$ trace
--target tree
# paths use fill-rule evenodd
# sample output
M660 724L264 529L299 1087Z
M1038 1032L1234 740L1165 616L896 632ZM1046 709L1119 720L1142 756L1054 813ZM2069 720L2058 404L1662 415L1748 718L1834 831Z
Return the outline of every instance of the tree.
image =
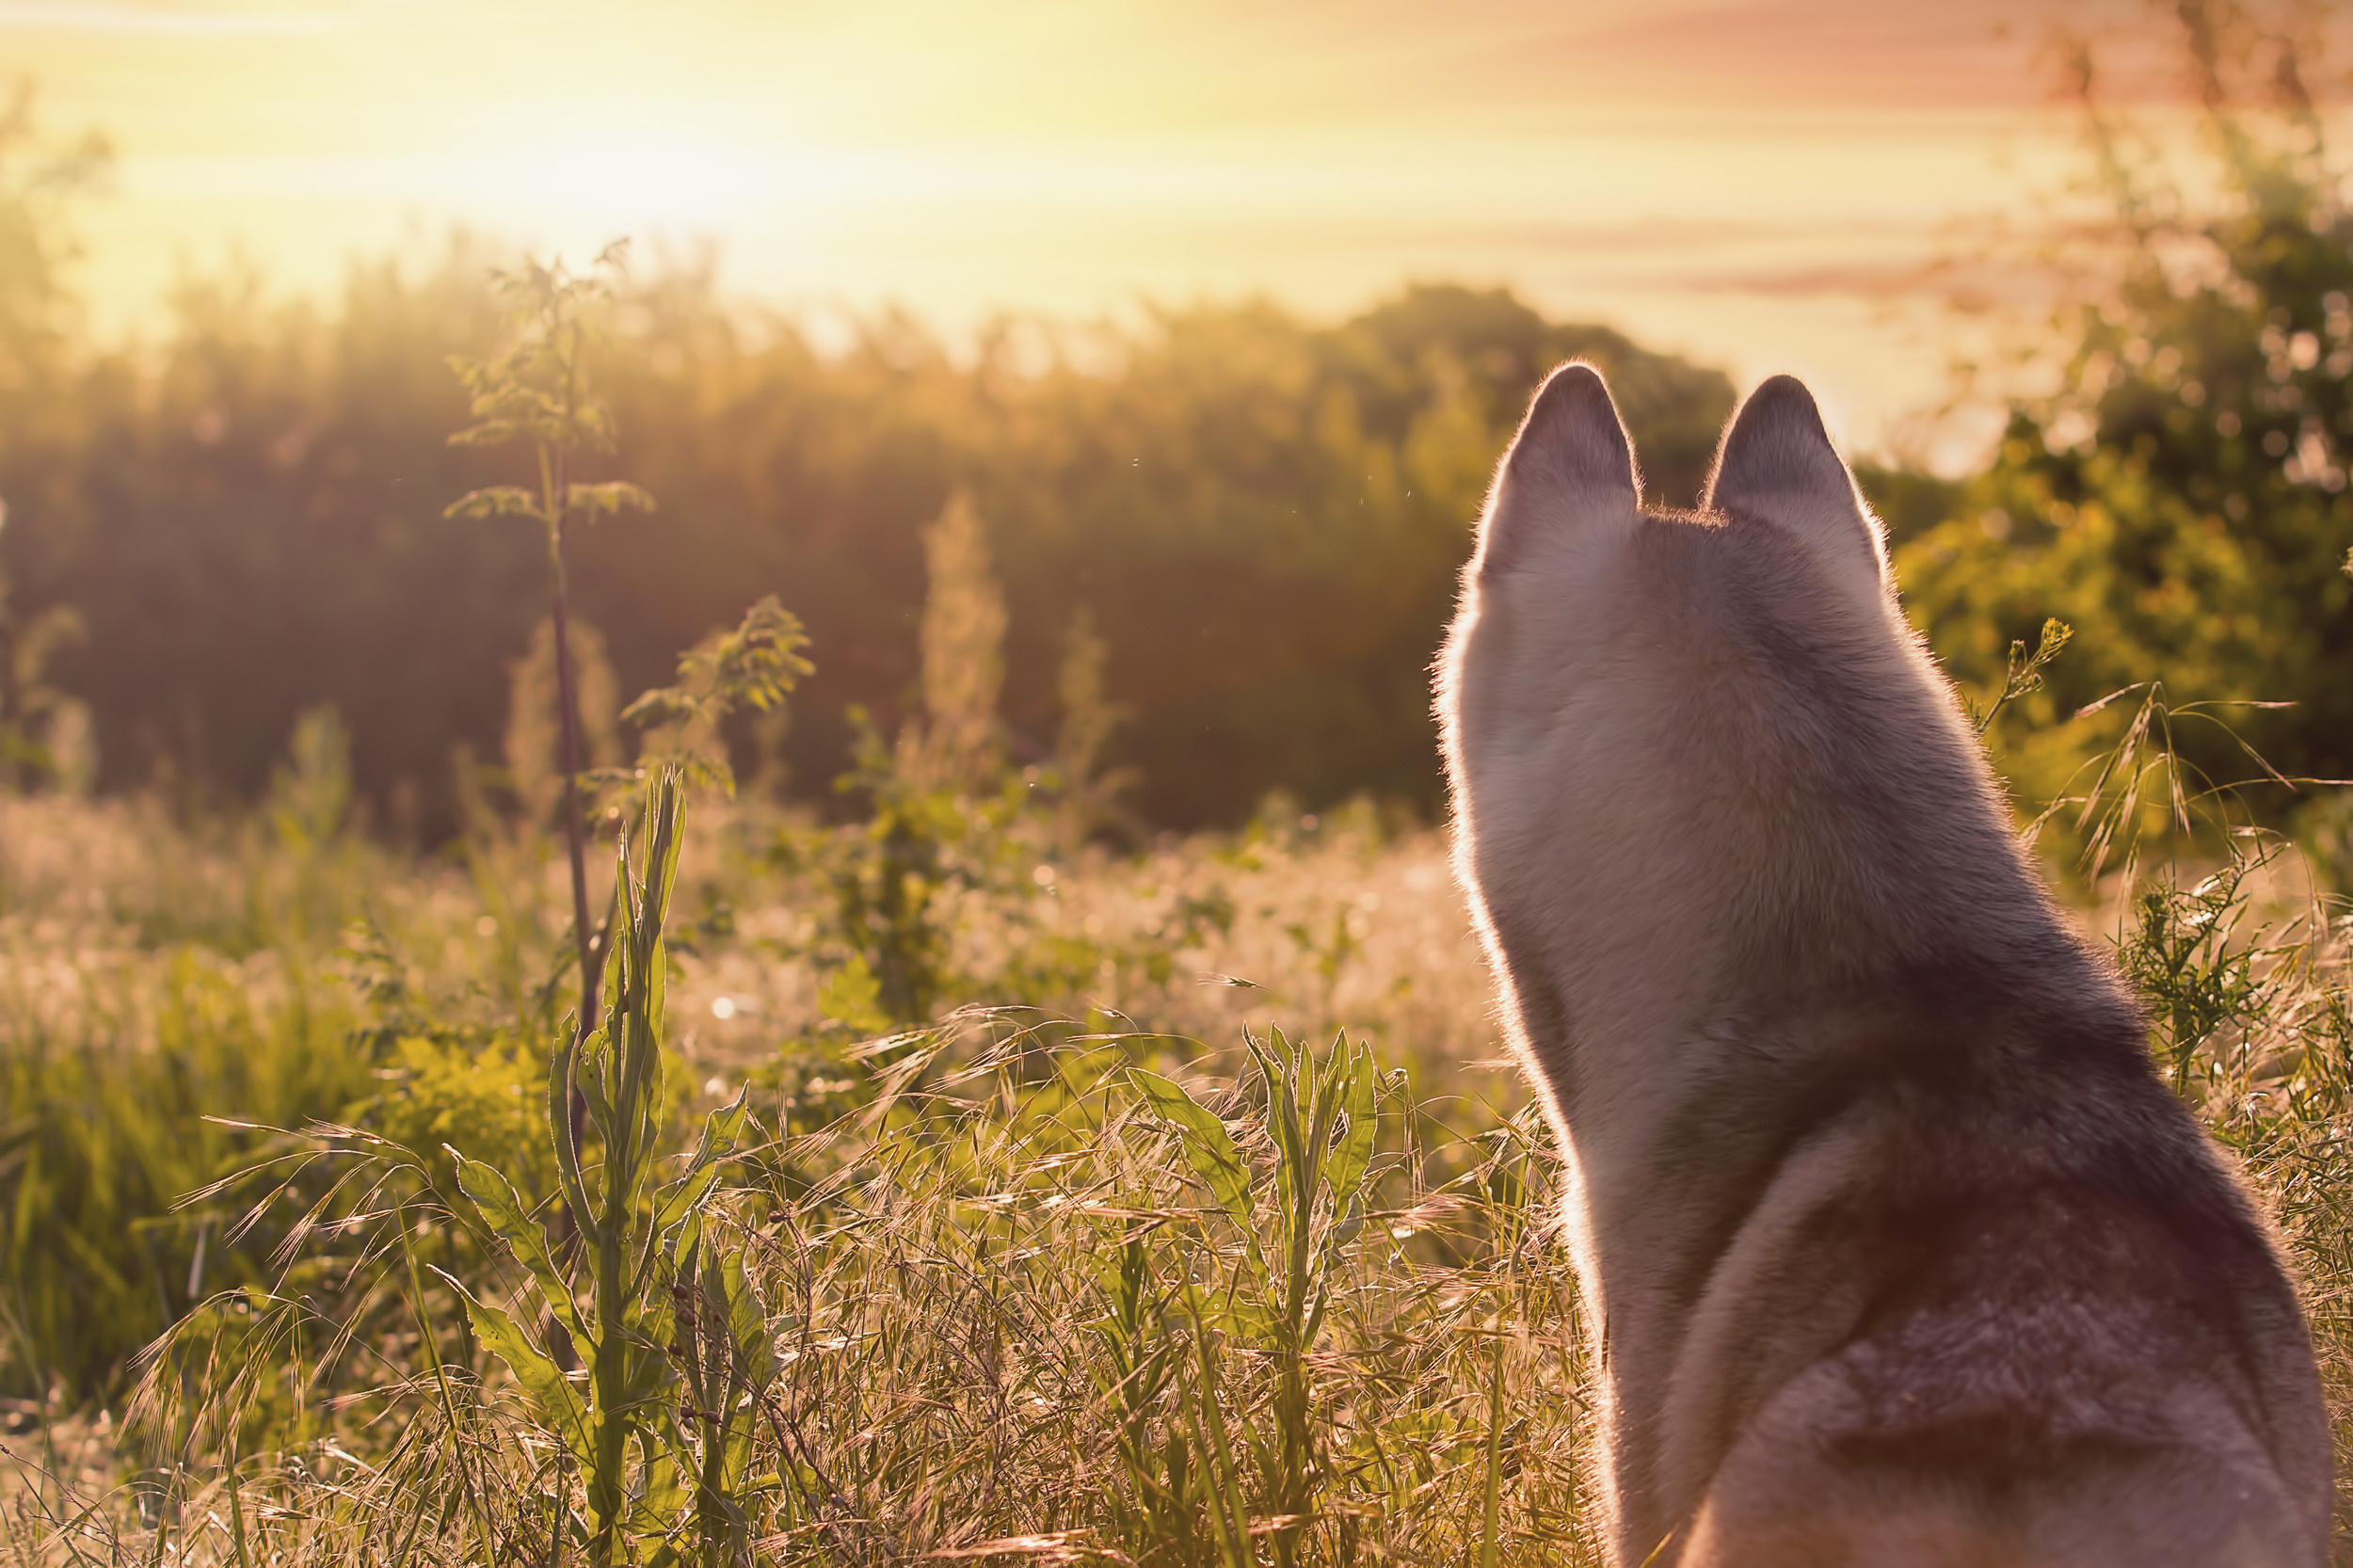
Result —
M2056 616L2081 633L2040 693L2009 715L2009 764L2029 795L2057 792L2074 761L2100 741L2096 727L2053 731L2051 722L2121 687L2162 680L2172 702L2284 700L2291 708L2229 711L2230 724L2288 775L2336 777L2353 771L2353 587L2342 570L2353 535L2347 454L2353 429L2353 222L2305 75L2313 38L2224 0L2184 0L2173 8L2216 198L2201 202L2137 130L2106 107L2091 44L2071 40L2065 57L2108 213L2086 284L2054 324L2063 371L2053 392L2015 402L1992 466L1964 490L1954 516L1901 549L1897 561L1913 613L1936 649L1964 679L1997 685L2007 648ZM2251 765L2218 726L2176 732L2185 756L2217 780L2246 777Z

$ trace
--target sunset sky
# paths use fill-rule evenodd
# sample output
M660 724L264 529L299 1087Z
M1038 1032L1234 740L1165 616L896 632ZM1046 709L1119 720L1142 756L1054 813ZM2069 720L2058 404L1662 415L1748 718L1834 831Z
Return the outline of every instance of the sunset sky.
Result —
M453 222L582 257L624 232L646 247L716 242L726 286L745 296L817 312L898 300L952 331L1000 307L1081 317L1159 301L1265 293L1320 315L1351 311L1416 278L1509 283L1553 314L1601 321L1753 379L1779 368L1808 376L1852 442L1965 456L1966 432L1931 441L1913 412L1940 396L1953 349L1967 343L1926 264L1977 248L1996 224L2026 228L2077 164L2071 121L2052 107L2045 41L2054 20L2110 30L2128 89L2157 83L2140 0L860 0L860 4L475 0L0 0L0 49L37 83L50 131L104 130L121 153L112 190L87 210L88 285L105 330L139 329L183 266L212 267L238 246L284 291L330 292L347 256L428 248ZM2000 296L2011 284L1963 269L1961 283Z

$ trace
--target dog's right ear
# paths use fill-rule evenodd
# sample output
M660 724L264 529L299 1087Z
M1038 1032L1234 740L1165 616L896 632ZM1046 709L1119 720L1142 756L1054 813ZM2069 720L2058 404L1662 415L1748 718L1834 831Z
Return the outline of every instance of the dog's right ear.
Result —
M1573 361L1555 370L1538 391L1499 470L1480 530L1478 570L1482 577L1510 569L1526 558L1535 542L1549 534L1606 524L1629 525L1640 506L1641 480L1624 425L1600 373L1585 361Z
M1818 554L1834 572L1865 594L1882 592L1889 571L1883 534L1831 441L1813 396L1798 379L1777 375L1761 383L1743 403L1726 429L1702 505L1705 509L1777 523Z

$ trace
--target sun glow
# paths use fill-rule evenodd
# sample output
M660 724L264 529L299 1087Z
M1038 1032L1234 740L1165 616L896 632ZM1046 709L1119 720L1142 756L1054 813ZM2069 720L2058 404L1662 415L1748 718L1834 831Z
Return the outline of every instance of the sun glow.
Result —
M543 117L490 132L477 146L440 155L429 182L469 209L577 224L722 232L752 210L817 196L808 163L764 137L731 135L657 109L552 126Z
M88 293L109 330L151 317L186 267L258 256L274 289L331 293L353 257L392 253L452 227L579 259L615 237L716 248L729 290L789 307L901 303L954 333L1008 308L1082 317L1164 300L1267 295L1318 316L1357 310L1414 277L1509 284L1553 315L1606 323L1736 372L1804 371L1831 399L1888 410L1941 400L1950 346L1937 258L2075 167L2073 127L2052 120L2028 57L2044 0L1927 0L1893 9L1829 0L1493 0L1465 8L1348 7L1336 0L1097 6L1023 0L982 13L947 0L778 6L747 0L581 0L558 10L504 0L97 0L0 7L0 45L39 80L52 127L104 129L123 152L116 198L89 208ZM2138 17L2138 0L2080 0L2093 13Z

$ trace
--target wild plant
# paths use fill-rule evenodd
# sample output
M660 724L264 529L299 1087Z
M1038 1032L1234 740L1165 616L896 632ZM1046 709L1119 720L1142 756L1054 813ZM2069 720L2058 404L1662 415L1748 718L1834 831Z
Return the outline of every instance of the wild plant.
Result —
M26 616L10 603L10 584L0 571L0 782L16 788L68 779L74 761L56 744L62 736L61 725L87 724L87 712L48 680L48 666L57 651L87 637L85 621L71 606L54 605ZM8 128L0 124L0 145L7 139ZM5 521L5 506L0 506L0 521Z
M815 668L801 651L809 642L799 620L770 594L750 607L737 628L714 632L679 658L677 685L647 691L622 712L621 718L646 731L642 761L677 769L687 785L713 787L732 796L735 784L723 727L731 714L745 709L763 714L779 712L785 698Z
M923 536L931 583L921 625L922 712L889 741L863 708L850 710L857 739L853 766L835 780L835 792L858 803L857 818L838 826L786 828L772 841L772 865L812 874L832 906L812 955L826 969L818 1007L839 1036L860 1037L927 1026L956 1004L1036 1005L1084 1011L1084 997L1109 968L1135 971L1155 986L1168 982L1170 954L1232 921L1232 907L1214 897L1182 900L1162 927L1126 944L1055 929L1046 920L1060 866L1075 863L1098 827L1120 817L1117 795L1131 780L1130 771L1102 766L1103 750L1124 712L1103 696L1104 645L1083 614L1072 625L1062 669L1063 721L1051 761L1015 770L995 707L1002 677L1005 610L977 512L960 491ZM990 935L988 962L975 963L958 940L984 925Z
M655 1186L669 1103L664 1093L663 1028L668 961L662 942L676 875L683 811L679 776L667 770L654 779L645 815L643 865L632 872L626 838L617 857L618 937L606 974L604 1020L577 1044L558 1047L551 1071L546 1112L563 1198L578 1220L584 1281L548 1244L542 1221L493 1165L461 1160L456 1179L483 1219L523 1267L588 1369L585 1385L574 1386L552 1344L537 1344L509 1312L467 1292L467 1312L479 1336L514 1374L542 1426L562 1439L585 1482L588 1560L606 1568L626 1538L666 1535L686 1495L711 1561L744 1534L731 1504L749 1442L733 1397L760 1383L765 1341L744 1326L759 1310L741 1270L704 1246L704 1224L720 1161L734 1150L749 1124L744 1096L711 1115L682 1173ZM681 1425L670 1396L680 1375L673 1350L689 1369L690 1417ZM583 1101L602 1159L588 1160L570 1107ZM717 1363L704 1356L706 1297L715 1307ZM564 1493L559 1488L557 1531L566 1534Z
M529 1275L549 1314L540 1338L453 1279L477 1334L515 1376L542 1429L555 1434L584 1480L588 1559L601 1568L631 1542L657 1541L656 1560L682 1560L678 1535L688 1529L712 1565L747 1553L750 1526L737 1500L750 1451L750 1421L774 1363L759 1302L737 1257L705 1235L718 1167L752 1125L743 1094L709 1117L681 1174L654 1185L676 1100L665 1092L663 1037L669 961L664 940L682 842L684 789L699 782L733 792L723 724L738 709L774 712L810 666L800 623L771 596L680 657L678 685L648 692L620 715L646 731L646 767L602 774L605 784L646 780L643 866L632 873L626 833L616 855L612 958L587 936L578 709L567 636L563 552L565 518L651 504L634 486L570 484L568 454L590 440L610 446L609 419L581 388L582 306L597 291L559 269L533 266L520 276L535 331L513 355L488 368L463 366L481 423L458 439L487 442L526 433L537 442L542 490L478 490L452 509L459 515L523 514L546 523L556 592L552 629L566 829L583 1000L572 1030L552 1054L545 1110L565 1226L551 1247L542 1216L496 1164L459 1158L455 1177L472 1207ZM570 1534L569 1495L558 1469L549 1539ZM584 1355L587 1381L576 1388L568 1372Z
M598 1000L596 937L590 924L580 778L584 764L576 676L571 646L566 545L569 522L654 506L648 492L624 481L579 482L571 474L579 456L612 451L615 437L610 412L588 388L585 359L589 339L586 311L610 294L603 275L619 271L627 242L615 242L600 254L591 276L574 276L561 264L532 261L496 280L521 324L520 341L503 356L482 362L456 357L451 363L472 398L472 424L449 438L454 445L488 447L521 440L534 449L537 486L497 485L473 490L446 508L448 517L476 520L513 515L542 525L547 540L563 783L563 815L572 890L574 939L580 973L578 1029L583 1036L596 1025Z
M1276 1246L1267 1249L1251 1170L1223 1121L1166 1077L1132 1068L1129 1080L1176 1136L1190 1168L1241 1237L1241 1268L1232 1279L1193 1280L1185 1295L1202 1379L1194 1451L1210 1472L1208 1498L1222 1555L1244 1563L1251 1521L1237 1506L1241 1486L1213 1401L1217 1368L1210 1338L1213 1324L1269 1353L1275 1368L1271 1430L1244 1432L1272 1520L1270 1536L1278 1568L1296 1562L1302 1532L1313 1523L1321 1472L1307 1360L1321 1334L1339 1262L1365 1224L1365 1199L1377 1133L1377 1104L1385 1086L1369 1052L1341 1036L1321 1061L1277 1031L1247 1041L1268 1099L1264 1124L1274 1153L1270 1189ZM1142 1494L1155 1496L1160 1479L1145 1467L1134 1477ZM1123 1268L1122 1295L1133 1292Z
M375 1016L352 1043L403 1091L349 1103L373 1128L321 1120L277 1136L296 1175L339 1165L352 1173L326 1189L264 1168L222 1178L198 1195L212 1202L259 1179L264 1192L239 1229L293 1201L301 1216L286 1231L268 1299L222 1298L182 1320L149 1368L142 1425L175 1456L208 1444L234 1477L239 1457L258 1442L299 1442L318 1392L351 1385L347 1349L371 1342L396 1306L416 1321L416 1361L355 1399L416 1400L419 1376L449 1443L488 1416L470 1342L444 1355L435 1296L463 1301L473 1338L504 1363L562 1459L537 1487L547 1542L578 1541L600 1566L643 1546L670 1560L696 1542L705 1561L736 1560L748 1552L749 1524L739 1503L767 1346L762 1311L740 1260L710 1227L716 1169L750 1123L743 1096L712 1115L682 1170L659 1182L679 1103L663 1071L666 943L688 781L728 783L722 723L738 707L772 711L808 668L798 622L770 599L683 657L679 686L647 694L632 715L652 732L640 867L623 834L614 887L617 947L608 966L585 922L578 705L567 636L562 558L566 520L643 500L630 486L572 484L567 467L575 450L609 440L609 423L581 382L582 309L596 289L556 268L531 267L508 281L528 306L524 344L490 366L463 366L480 423L457 439L483 444L523 435L537 446L541 488L475 491L453 513L532 516L547 526L556 604L550 625L582 1008L556 1048L544 1080L549 1175L564 1219L552 1244L529 1142L486 1160L446 1145L453 1134L484 1155L502 1140L476 1137L466 1106L520 1086L485 1070L520 1058L500 1048L548 1020L538 1004L502 1026L451 1028L409 980L392 943L371 915L344 956ZM279 839L302 866L342 846L348 776L339 770L342 734L328 714L297 732L296 767L280 783ZM519 1265L548 1317L534 1331L483 1293L482 1254L448 1238L491 1240ZM293 1340L243 1327L246 1305L258 1324L312 1325L330 1348L279 1400L270 1380L306 1359ZM460 1466L481 1551L499 1549L491 1499ZM586 1522L573 1518L569 1469L580 1475ZM461 1192L479 1230L447 1206ZM354 1240L357 1256L329 1258L338 1238ZM198 1417L208 1391L220 1396L216 1418ZM576 1388L568 1371L584 1354L586 1381Z
M819 867L835 903L834 927L845 951L828 980L823 1008L828 1018L869 1034L931 1023L951 989L944 898L955 888L984 888L1003 881L1026 849L1010 830L1024 815L1026 782L1007 774L996 709L1003 670L1004 601L990 565L985 537L968 495L958 491L923 536L930 586L920 632L923 712L888 744L863 708L850 712L857 736L854 766L834 783L837 792L863 798L865 821L841 832L784 835L776 844L779 861Z
M1965 693L1963 698L1975 728L1981 737L1987 735L2005 706L2043 690L2045 669L2057 659L2073 637L2073 628L2056 618L2045 618L2036 646L2030 652L2023 640L2013 640L2009 648L2002 687L1983 702Z

